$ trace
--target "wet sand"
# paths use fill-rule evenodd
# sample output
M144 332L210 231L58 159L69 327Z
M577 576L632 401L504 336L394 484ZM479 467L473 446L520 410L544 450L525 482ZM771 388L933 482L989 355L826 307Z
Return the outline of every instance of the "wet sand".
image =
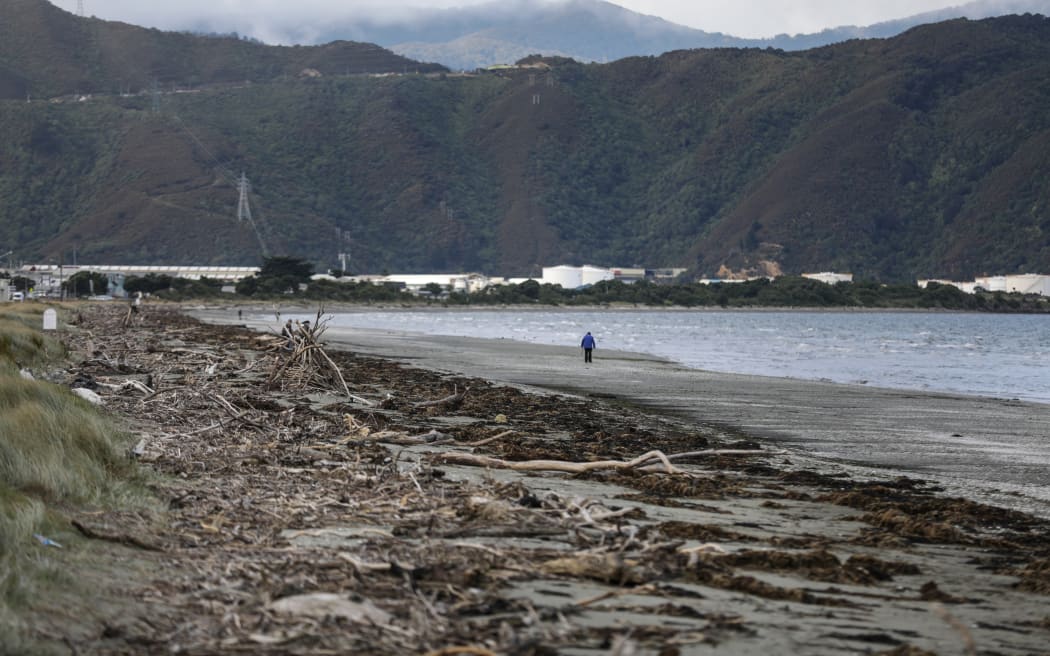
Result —
M943 484L946 492L1050 518L1050 405L1003 399L909 391L689 369L649 355L596 349L593 365L584 365L580 349L517 342L330 327L324 336L332 345L361 353L382 356L428 368L508 383L583 395L612 396L643 407L778 444L801 455L851 470L851 474L886 476L886 469ZM242 323L263 331L277 326L270 316L254 315L238 322L235 310L194 311L196 316L215 323Z

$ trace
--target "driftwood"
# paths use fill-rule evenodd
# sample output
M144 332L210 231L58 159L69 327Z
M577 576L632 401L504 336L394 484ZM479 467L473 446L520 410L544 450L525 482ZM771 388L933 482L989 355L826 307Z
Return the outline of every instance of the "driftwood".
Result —
M466 444L466 446L474 447L483 446L500 440L515 433L516 431L511 429L502 432L496 435L472 442Z
M423 434L413 435L400 431L385 431L371 432L356 424L352 417L347 415L350 419L346 422L353 434L341 440L340 445L356 441L370 441L407 446L416 445L433 445L454 443L455 439L452 435L433 429ZM491 437L463 444L465 446L476 447L486 445L497 441L515 433L515 430L507 430Z
M162 522L135 513L77 518L84 531L103 539L166 549L144 582L120 575L129 599L150 598L148 613L134 613L106 639L114 651L139 653L178 643L186 652L228 654L263 652L382 653L482 656L520 652L532 643L555 651L596 644L619 656L722 638L728 650L748 643L733 634L768 628L752 608L792 600L788 621L809 622L815 604L873 603L893 613L916 604L865 570L899 571L879 560L848 567L838 556L856 553L853 522L802 536L791 525L800 503L821 486L780 477L780 467L738 467L777 451L718 450L737 435L702 429L693 441L690 427L594 404L583 407L554 395L536 396L370 358L345 358L329 352L347 382L377 401L390 393L403 401L381 411L345 409L344 388L319 349L284 368L272 392L265 389L268 374L296 350L275 348L278 339L254 336L230 340L232 328L202 327L160 307L138 315L126 334L117 327L125 308L99 305L86 310L87 322L73 337L96 331L79 374L102 376L107 385L138 379L156 392L148 393L134 385L107 395L108 412L130 419L140 441L130 451L158 472L159 497L169 499ZM439 464L456 460L474 466L576 472L610 467L615 479L539 485L523 471L488 478ZM1038 530L1021 521L981 533L1018 563L1038 560L1006 541L1026 544ZM748 504L748 521L770 528L743 536L712 520L711 513L734 511L738 499ZM355 620L357 609L327 595L342 591L397 617L395 626ZM910 543L908 527L868 520L867 544ZM695 601L697 587L726 590L718 613L682 615ZM570 597L508 595L513 586L544 585L552 577L561 578ZM899 511L925 523L929 494L903 492ZM985 512L960 504L936 510L974 526L988 525ZM715 506L686 502L681 516L651 510L664 499L706 498L710 489ZM746 541L766 555L734 560L713 540ZM443 405L454 381L474 395L454 413ZM509 447L501 456L521 463L469 455L473 448ZM848 503L865 489L845 480L836 498ZM945 541L971 550L975 538L946 533ZM302 612L301 601L338 601L318 612ZM302 399L304 389L323 390L340 398ZM1039 652L1038 636L1021 637L1021 649ZM676 453L702 440L711 437L707 451ZM849 584L849 588L811 587L806 580ZM631 459L640 438L653 452ZM961 578L946 578L943 585L969 589ZM441 446L444 432L455 438L455 446ZM755 578L754 569L785 573ZM276 612L295 601L297 613ZM411 403L439 401L416 411ZM915 639L935 640L938 629ZM877 633L876 619L862 629Z
M107 530L106 528L94 527L77 519L73 519L71 523L81 534L91 539L96 539L128 545L151 551L164 551L163 547L159 545L131 534Z
M458 406L463 400L471 388L467 385L462 392L458 392L458 388L454 388L453 394L439 399L429 401L419 402L412 405L413 409L418 409L439 406Z
M462 655L469 656L497 656L497 653L485 648L473 646L457 646L455 647L448 647L441 649L427 652L424 656L458 656Z
M451 435L435 430L413 436L403 432L395 431L381 431L373 433L367 432L351 436L345 439L343 443L358 441L371 441L405 446L449 444L455 441Z
M304 388L312 384L325 383L337 386L350 399L364 405L373 406L371 401L352 394L339 368L325 351L319 339L326 329L323 308L318 311L313 325L299 324L291 335L284 334L277 343L277 348L284 350L291 346L291 351L283 358L278 359L266 382L266 389L273 389L280 382L285 382L294 377L298 387ZM294 375L288 375L294 371Z
M523 471L554 471L570 473L583 473L599 470L645 469L661 463L656 467L670 474L686 473L671 464L670 460L712 455L751 455L768 453L760 450L713 449L668 455L658 451L651 451L629 461L618 461L612 460L585 462L575 462L546 460L511 461L468 453L452 452L437 454L434 459L445 464L454 464Z
M156 391L139 381L134 379L130 379L120 384L113 384L95 380L95 384L106 389L118 392L130 389L138 391L151 397L156 394Z

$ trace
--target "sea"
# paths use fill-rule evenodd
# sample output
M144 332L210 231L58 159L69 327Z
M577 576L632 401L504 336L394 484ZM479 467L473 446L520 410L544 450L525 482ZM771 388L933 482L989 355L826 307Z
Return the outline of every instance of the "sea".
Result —
M1050 316L933 312L670 310L563 310L428 309L359 311L331 315L330 325L442 335L514 340L553 345L577 346L588 330L596 337L598 348L647 353L703 370L878 386L896 389L943 392L1050 403Z

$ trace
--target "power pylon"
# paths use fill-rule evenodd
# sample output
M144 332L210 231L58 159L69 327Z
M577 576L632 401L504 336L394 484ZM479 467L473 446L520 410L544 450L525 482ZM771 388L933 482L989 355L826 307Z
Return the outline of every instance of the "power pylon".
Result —
M85 15L84 0L77 0L77 8L76 15L83 18Z
M237 215L239 221L245 221L252 222L251 210L248 195L250 188L249 183L243 171L238 184L239 197Z
M268 256L269 253L261 233L257 225L252 216L249 200L250 185L245 173L243 171L238 182L239 197L237 215L239 221L245 221L249 224L259 243L261 252L264 256Z

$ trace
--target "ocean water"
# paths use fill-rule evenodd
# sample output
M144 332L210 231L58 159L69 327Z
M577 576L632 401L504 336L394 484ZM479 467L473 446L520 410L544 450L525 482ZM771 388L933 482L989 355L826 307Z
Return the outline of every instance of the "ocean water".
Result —
M1050 403L1050 316L922 312L603 310L430 310L358 311L331 315L331 325L432 334L515 340L555 345L578 346L584 332L591 331L598 340L598 349L626 350L657 355L690 367L714 371L863 384L889 388L957 393Z

